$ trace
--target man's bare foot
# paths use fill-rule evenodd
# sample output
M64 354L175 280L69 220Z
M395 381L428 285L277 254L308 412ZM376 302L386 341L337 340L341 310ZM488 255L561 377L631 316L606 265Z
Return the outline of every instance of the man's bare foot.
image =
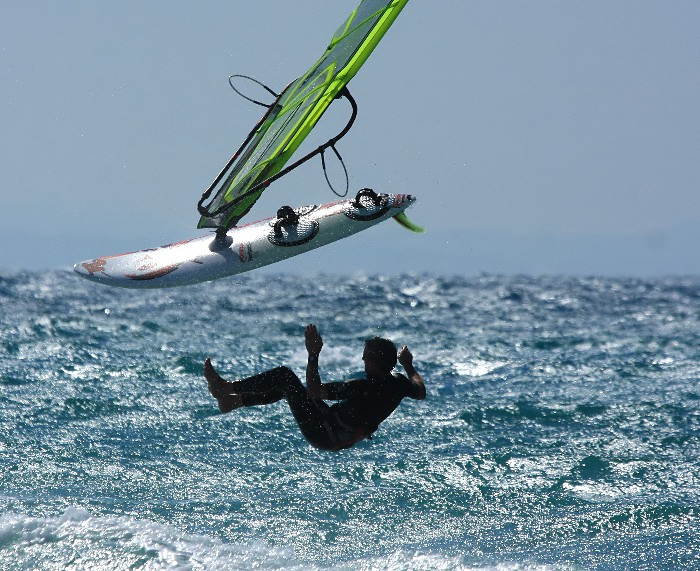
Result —
M229 412L239 407L243 406L241 395L228 393L226 385L228 384L215 370L208 357L204 364L204 375L207 381L210 394L217 400L219 410L223 413Z
M209 391L214 398L218 399L225 396L225 386L226 382L215 370L209 358L206 358L204 365L204 376L207 381Z

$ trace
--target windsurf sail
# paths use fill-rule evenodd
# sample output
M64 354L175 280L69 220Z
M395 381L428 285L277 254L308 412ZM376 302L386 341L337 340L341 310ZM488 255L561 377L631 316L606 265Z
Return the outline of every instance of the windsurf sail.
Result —
M303 75L288 86L273 103L199 201L198 208L201 215L197 228L216 228L220 231L225 231L234 226L252 207L269 184L315 154L322 154L326 148L331 147L346 133L355 117L356 106L346 87L389 28L408 0L363 0L336 32L322 57ZM352 118L340 134L285 169L285 166L304 139L314 127L332 101L341 96L348 98L353 108Z

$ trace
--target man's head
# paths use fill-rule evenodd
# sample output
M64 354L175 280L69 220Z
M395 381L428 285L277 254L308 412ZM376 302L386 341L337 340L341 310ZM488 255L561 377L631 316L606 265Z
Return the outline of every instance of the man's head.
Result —
M366 368L369 363L371 368L375 368L379 372L391 372L397 363L397 348L392 341L379 337L375 337L366 341L363 356Z

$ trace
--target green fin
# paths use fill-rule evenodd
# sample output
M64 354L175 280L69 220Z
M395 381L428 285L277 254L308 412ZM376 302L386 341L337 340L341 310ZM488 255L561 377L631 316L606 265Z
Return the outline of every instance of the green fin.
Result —
M400 224L400 225L409 230L416 233L424 233L425 229L409 220L404 211L392 217Z

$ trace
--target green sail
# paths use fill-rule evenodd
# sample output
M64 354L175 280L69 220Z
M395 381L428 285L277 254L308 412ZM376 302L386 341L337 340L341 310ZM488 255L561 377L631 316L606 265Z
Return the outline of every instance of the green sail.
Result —
M360 68L391 25L408 0L362 0L335 34L322 57L302 76L289 85L256 126L240 149L216 179L199 204L201 217L197 228L210 228L227 229L233 227L253 206L267 186L265 182L280 172L330 104L339 94ZM203 201L214 194L207 206L202 206Z

